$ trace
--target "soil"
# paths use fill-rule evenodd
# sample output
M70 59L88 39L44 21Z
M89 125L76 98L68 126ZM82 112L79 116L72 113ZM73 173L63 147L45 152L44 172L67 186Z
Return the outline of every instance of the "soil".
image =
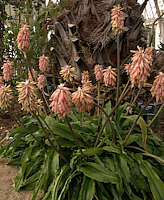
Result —
M16 167L10 166L7 165L7 160L3 159L1 159L0 162L0 184L1 182L0 191L0 200L31 200L32 198L32 192L16 192L14 189L14 177L15 177L18 170Z

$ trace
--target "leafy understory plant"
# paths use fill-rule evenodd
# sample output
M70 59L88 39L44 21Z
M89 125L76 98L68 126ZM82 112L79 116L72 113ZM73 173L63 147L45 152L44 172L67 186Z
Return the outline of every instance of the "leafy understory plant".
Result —
M28 53L29 43L29 25L24 25L21 29L17 37L18 47L24 54L24 56L27 61L27 75L26 80L19 82L17 86L18 101L22 108L29 115L25 115L23 120L19 122L20 126L6 136L14 138L3 147L1 140L0 155L11 158L9 164L20 166L19 171L15 179L15 187L16 191L25 190L34 190L32 200L36 200L38 193L43 193L43 200L135 200L145 200L150 199L159 200L163 200L164 194L164 141L152 132L151 125L159 113L148 123L143 119L142 115L145 109L155 96L157 102L162 104L160 110L163 108L164 100L164 76L162 72L156 77L151 89L152 96L140 111L135 105L125 101L125 97L131 89L136 87L140 90L144 85L150 75L150 67L152 63L152 54L153 48L149 47L144 50L139 46L137 51L132 51L132 63L125 65L125 69L129 76L129 80L121 92L120 81L120 53L119 35L124 29L124 22L125 16L119 4L113 8L112 17L112 26L116 36L118 55L117 69L110 67L106 68L100 65L96 65L94 73L98 88L96 92L97 96L93 95L95 89L94 84L90 80L90 73L85 71L82 74L82 81L77 83L77 76L76 68L72 66L63 66L60 72L61 77L59 82L64 81L55 90L48 100L45 96L43 88L46 83L43 73L49 70L49 57L43 55L39 59L39 68L42 73L37 80L37 74L31 67L29 63L30 58ZM7 109L10 104L12 98L9 86L4 86L1 80L0 89L0 104L2 109ZM103 104L100 100L101 87L116 88L115 98L108 101ZM52 112L47 110L48 105Z

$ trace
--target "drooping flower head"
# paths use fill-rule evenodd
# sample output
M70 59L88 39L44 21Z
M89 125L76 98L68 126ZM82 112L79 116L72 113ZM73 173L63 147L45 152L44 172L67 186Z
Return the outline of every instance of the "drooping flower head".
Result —
M60 73L64 80L68 82L71 82L75 79L77 79L77 73L76 68L69 65L70 66L67 66L61 67L61 69Z
M71 114L72 109L71 96L71 91L70 93L69 88L63 86L65 85L62 84L58 86L58 87L51 96L50 99L50 101L52 101L50 105L50 108L51 106L53 112L57 114L61 118L66 116L66 114Z
M89 88L86 86L81 88L79 87L78 86L78 90L72 94L72 101L80 112L85 112L90 111L93 104L93 100L92 96L88 93L90 93L90 88Z
M111 17L112 21L111 19L112 29L114 31L116 35L121 33L121 31L122 33L125 27L124 26L125 17L125 13L121 11L124 9L122 8L121 8L119 4L117 5L115 5L112 10Z
M135 85L139 88L142 88L143 84L147 81L148 76L150 76L150 70L151 72L150 66L152 63L152 52L153 48L147 48L144 53L144 51L141 47L137 46L138 50L139 51L132 51L134 50L130 51L135 54L133 55L132 59L132 63L130 65L126 65L125 68L128 73L129 73L132 86L131 84L132 89Z
M0 87L0 109L5 110L11 107L13 98L12 93L12 89L11 91L9 84L8 86L4 85Z
M94 69L94 73L97 81L100 81L103 77L103 66L101 65L95 65Z
M103 70L104 74L104 82L106 86L114 87L116 83L116 76L117 76L115 72L113 71L117 69L113 68L113 70L111 66L110 65L107 69Z
M22 109L25 111L32 113L38 114L42 109L42 101L38 98L38 94L37 87L36 87L34 82L29 82L31 81L27 80L24 82L19 82L17 87L18 89L19 94L18 101L22 106Z
M40 56L39 59L39 69L43 72L48 72L49 70L49 57L42 55L44 56Z
M34 81L37 82L37 71L34 70L34 69L32 69L32 75L31 75L31 72L29 71L28 76L29 76L29 81L32 82ZM32 76L33 75L33 76Z
M161 73L157 76L156 77L154 81L153 85L151 89L151 93L153 97L156 97L156 102L159 103L164 103L164 73L160 72Z
M82 74L82 78L81 83L84 84L89 81L89 72L88 71L84 71Z
M19 31L17 37L17 41L16 39L18 46L18 47L20 50L25 52L26 51L27 51L30 45L30 29L29 31L30 26L28 25L24 25Z
M46 86L47 82L46 77L43 75L39 75L38 80L38 88L41 89L42 89Z
M4 77L3 75L4 80L9 81L10 81L13 75L14 71L13 67L14 63L11 61L7 60L3 65L2 70L3 68L3 73Z
M1 75L0 77L0 87L4 85L3 81L3 77Z

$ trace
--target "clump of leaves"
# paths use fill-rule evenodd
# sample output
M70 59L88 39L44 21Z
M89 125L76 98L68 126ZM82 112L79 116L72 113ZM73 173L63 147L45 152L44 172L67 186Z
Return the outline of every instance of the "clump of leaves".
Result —
M149 135L149 130L145 121L141 117L124 147L123 141L136 115L127 116L125 110L130 104L126 103L118 108L115 114L107 125L102 135L98 146L93 147L96 137L98 133L97 126L98 121L97 117L89 116L89 114L85 114L82 124L78 119L78 114L75 110L69 118L72 128L79 142L77 146L69 128L64 121L64 119L56 119L52 116L41 116L46 122L43 127L48 130L46 124L51 130L53 134L51 138L54 144L58 144L61 148L61 152L67 160L62 160L58 153L52 149L49 142L44 134L42 129L36 120L32 117L26 117L23 126L16 129L6 137L13 137L13 140L3 148L1 146L1 156L9 156L10 160L9 164L14 164L21 167L15 179L15 190L34 190L33 200L35 200L39 192L44 192L44 200L52 199L59 200L73 199L84 200L91 200L128 199L151 199L152 197L156 200L162 200L164 195L163 186L164 172L164 142L155 135ZM110 101L106 106L105 110L109 113L111 109ZM102 123L104 122L105 116L102 116ZM79 144L82 150L82 154L79 149Z

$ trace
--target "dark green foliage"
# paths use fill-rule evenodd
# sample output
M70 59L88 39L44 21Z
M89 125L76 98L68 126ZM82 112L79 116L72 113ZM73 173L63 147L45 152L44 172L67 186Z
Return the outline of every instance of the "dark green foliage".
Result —
M52 149L49 144L36 120L32 117L26 117L24 123L24 127L20 127L16 129L7 136L13 137L13 140L4 147L1 147L1 156L10 157L10 164L14 164L21 167L15 179L15 190L34 190L33 200L37 197L38 193L43 192L44 196L43 200L93 200L111 200L115 199L122 200L145 200L154 198L154 200L163 200L164 192L164 172L164 142L154 135L148 135L146 142L146 150L144 150L145 144L143 140L145 130L149 134L149 130L141 118L139 122L136 126L125 147L122 145L122 141L125 137L129 128L136 116L137 115L126 116L125 108L130 104L125 104L119 107L115 115L110 119L114 128L112 131L110 125L104 130L100 143L97 148L92 146L95 141L98 132L96 126L97 122L96 118L85 115L83 124L77 120L71 121L76 118L76 111L69 118L83 152L83 156L80 152L75 142L67 125L62 123L63 120L58 120L50 116L44 117L61 148L61 151L68 161L63 161L57 152ZM110 101L106 106L105 111L110 113ZM32 136L31 132L41 144L45 142L45 145L38 144ZM102 117L102 123L104 122Z

